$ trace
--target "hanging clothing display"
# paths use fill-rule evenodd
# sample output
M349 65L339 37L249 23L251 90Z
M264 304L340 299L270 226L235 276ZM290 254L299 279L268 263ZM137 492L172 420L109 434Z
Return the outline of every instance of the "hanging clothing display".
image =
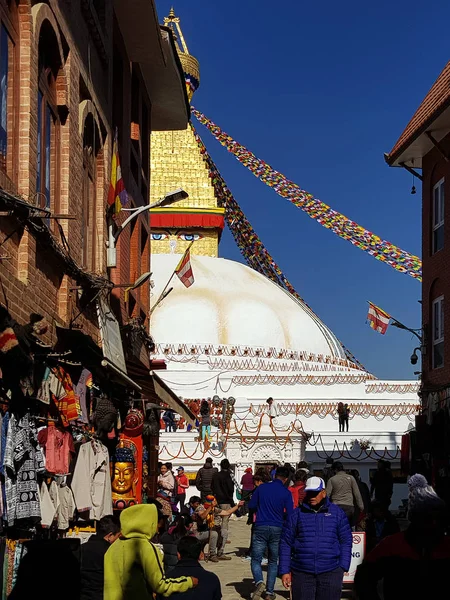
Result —
M74 496L77 509L80 513L89 511L89 518L99 520L104 516L113 514L112 505L112 496L110 470L108 450L104 445L97 441L93 440L82 445L79 452L71 485Z
M54 474L68 474L69 470L70 462L75 452L72 434L67 431L63 431L55 426L54 423L50 423L48 427L39 431L38 438L39 444L45 448L45 463L47 472Z
M75 395L73 384L70 375L61 367L59 366L52 369L54 377L51 380L50 385L50 389L54 397L63 424L66 428L72 420L77 420L81 415L81 410L78 396Z
M69 486L64 484L59 487L58 492L59 503L57 511L57 526L58 530L64 531L68 529L71 521L73 519L76 508L74 496L72 491Z
M27 414L19 419L13 414L9 422L4 459L7 521L8 526L14 526L19 520L28 519L37 522L41 519L37 474L44 472L43 457L37 439L37 430L33 419Z
M91 372L86 369L83 369L75 389L76 396L78 396L81 410L81 414L80 421L84 423L88 423L89 419L87 399L87 395L90 391L86 384L92 381L92 376Z

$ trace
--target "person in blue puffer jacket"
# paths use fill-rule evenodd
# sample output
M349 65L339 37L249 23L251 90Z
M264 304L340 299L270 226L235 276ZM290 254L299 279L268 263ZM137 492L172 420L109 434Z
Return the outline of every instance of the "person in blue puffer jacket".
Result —
M340 600L344 573L348 571L351 562L352 534L347 517L343 510L328 499L323 478L312 477L307 480L305 490L306 496L302 504L294 511L284 527L281 538L279 558L279 571L285 588L292 588L292 600Z

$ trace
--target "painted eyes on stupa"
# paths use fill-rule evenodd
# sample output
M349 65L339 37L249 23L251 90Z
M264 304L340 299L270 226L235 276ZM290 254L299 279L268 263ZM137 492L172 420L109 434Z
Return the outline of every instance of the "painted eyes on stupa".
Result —
M154 241L160 241L165 239L170 236L166 233L156 233L152 232L151 235L151 239Z
M178 237L183 240L186 241L190 242L199 240L202 236L199 234L195 234L181 233Z

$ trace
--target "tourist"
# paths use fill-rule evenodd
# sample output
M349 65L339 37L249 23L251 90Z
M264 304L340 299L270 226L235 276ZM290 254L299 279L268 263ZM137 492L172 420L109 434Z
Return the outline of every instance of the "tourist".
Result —
M280 565L279 569L284 587L291 590L292 600L340 600L344 573L349 570L351 559L352 535L348 520L344 512L327 498L324 479L317 477L312 477L307 480L305 489L306 495L303 503L294 512L283 528L280 546Z
M181 509L180 513L185 519L188 526L191 521L197 507L201 502L201 497L193 495L189 500L188 503L184 505Z
M275 480L276 474L277 469L279 465L277 464L279 463L274 463L270 472L270 476L272 481Z
M87 542L81 545L81 563L80 567L81 575L81 591L80 600L103 600L104 586L104 558L109 546L117 540L120 535L120 523L118 518L111 516L105 516L96 523L96 534L92 535Z
M184 468L181 466L177 468L177 474L175 478L177 487L177 493L175 499L176 506L179 504L179 510L182 510L186 500L186 491L189 487L189 482L187 476L185 475Z
M292 494L284 487L290 472L284 467L278 467L273 482L261 485L256 489L249 503L249 509L256 511L256 517L252 539L251 568L256 587L251 600L255 600L263 597L270 599L274 597L274 590L278 569L278 562L279 546L282 530L285 520L289 518L293 510ZM264 583L261 564L265 550L268 550L267 586Z
M413 475L409 482L411 490L408 501L408 519L410 523L406 530L384 538L367 556L363 564L359 566L355 579L355 589L360 600L379 600L377 587L379 581L383 580L383 600L396 600L401 599L420 600L445 596L448 585L448 574L450 570L450 539L445 533L447 522L447 508L445 503L421 475Z
M383 460L379 460L377 466L377 470L372 478L370 494L378 501L382 503L387 508L389 508L393 492L393 479L390 464Z
M216 499L217 502L220 509L225 511L234 506L234 485L230 470L230 462L225 457L220 464L221 468L220 472L214 474L212 481L212 493ZM222 539L228 540L229 517L222 517L221 532Z
M139 600L150 599L154 593L169 596L176 592L184 592L198 584L198 580L194 577L167 578L162 567L162 557L157 549L150 541L157 531L158 523L158 515L156 506L152 504L132 506L123 510L120 515L121 531L121 536L115 543L111 545L106 553L104 566L105 572L105 581L104 600Z
M291 464L291 463L288 462L284 464L284 467L288 470L289 474L288 478L285 484L285 487L288 488L292 485L293 485L295 477L295 470Z
M203 400L201 404L200 410L201 426L201 437L202 441L210 439L211 435L211 425L210 408L209 404L207 400Z
M373 501L371 505L366 523L365 532L366 530L366 547L367 551L371 550L383 539L388 536L399 532L400 530L398 522L388 509L381 503L377 501Z
M344 432L345 418L345 410L343 402L339 402L338 405L337 410L339 426L339 432Z
M277 406L272 397L269 397L266 402L269 406L269 416L270 422L272 425L274 419L278 416L278 410Z
M180 515L177 515L172 523L167 530L160 536L159 541L163 547L164 555L164 568L167 575L169 570L175 567L178 561L177 552L178 552L177 547L179 540L187 534L187 530L184 518Z
M244 475L241 478L241 483L240 481L241 489L241 495L244 505L242 511L242 515L246 515L248 512L248 503L251 497L253 491L255 487L254 482L253 471L251 467L245 469Z
M355 524L358 528L360 532L361 531L365 530L365 522L369 514L371 505L371 498L369 488L367 484L361 479L359 471L356 469L351 470L351 474L355 479L362 498L364 507L364 511L362 511L355 505L355 516L354 520Z
M214 474L218 472L217 468L213 467L213 462L212 458L208 457L205 462L204 466L201 468L199 470L196 477L195 484L200 493L203 502L207 496L212 494L212 481Z
M330 457L327 457L325 466L323 469L323 478L325 482L326 484L330 478L335 475L334 464L334 459Z
M172 505L170 501L170 497L167 492L162 490L157 492L156 501L159 505L158 507L162 514L170 520L173 514Z
M299 461L301 462L297 463L296 471L301 470L302 470L307 474L309 475L310 473L310 469L307 462L305 461Z
M198 581L198 585L194 590L190 590L176 595L176 599L191 600L221 600L222 596L220 580L216 574L206 570L198 563L202 553L202 544L195 538L191 536L185 536L180 539L178 543L178 557L179 561L175 567L169 574L171 578L193 577Z
M175 415L174 411L171 409L167 409L164 413L162 418L165 425L165 430L167 433L174 432L176 431L177 425L176 427Z
M299 469L295 474L294 479L294 484L288 488L291 493L293 498L294 508L298 508L298 505L302 503L306 494L305 490L306 484L307 478L308 480L308 475L303 469Z
M164 463L160 469L160 474L158 477L157 483L159 491L163 491L170 497L175 497L175 487L176 485L175 478L172 472L172 467L171 463Z
M364 504L357 484L353 476L346 473L341 462L334 463L335 475L329 479L326 485L326 492L331 502L339 506L344 511L348 518L351 527L353 527L355 510L355 504L360 511L364 511Z
M219 507L217 501L213 495L208 495L204 503L199 505L196 510L197 519L200 519L201 523L207 526L208 540L204 534L195 536L201 541L204 541L209 544L209 560L212 562L227 561L232 558L224 554L227 539L228 529L222 529L222 520L230 516L236 512L242 504L242 502L238 503L234 507L224 510Z
M256 518L256 510L249 508L248 513L247 525L251 526L250 546L244 558L246 560L251 560L252 541L253 537L254 529L254 525ZM253 477L254 490L262 484L270 482L271 480L267 472L263 469L259 469ZM267 562L266 552L263 559L263 564Z
M343 423L346 429L346 432L350 431L349 430L349 421L350 409L348 404L345 404L344 407ZM345 429L341 430L344 431L344 430Z

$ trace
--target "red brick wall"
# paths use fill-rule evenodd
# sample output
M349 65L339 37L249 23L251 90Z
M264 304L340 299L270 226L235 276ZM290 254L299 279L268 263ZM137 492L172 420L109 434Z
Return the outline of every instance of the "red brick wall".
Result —
M83 126L86 112L80 109L81 102L88 101L89 110L95 111L95 119L101 130L103 145L99 153L97 178L96 236L96 271L107 277L105 243L107 236L106 211L111 159L113 123L113 44L122 52L125 72L121 145L122 173L133 204L147 203L148 199L141 198L129 172L130 98L130 65L112 11L112 3L106 2L105 26L102 30L103 52L99 50L87 20L83 0L50 0L45 5L25 0L17 0L17 13L10 13L7 0L0 0L0 14L8 15L17 31L16 60L18 65L15 104L17 111L16 144L9 178L0 172L0 186L21 195L30 202L35 199L37 152L38 45L41 25L49 22L56 34L62 66L57 81L57 96L65 105L61 112L67 114L60 131L59 203L51 209L75 216L75 220L60 220L61 224L69 244L72 257L81 265L81 239L83 179ZM35 239L26 231L20 230L0 248L0 256L7 255L7 259L0 260L0 276L11 313L20 323L27 322L30 312L42 312L52 326L45 341L55 342L53 324L68 326L70 321L79 311L78 291L71 291L75 283L67 278L48 250L37 246ZM135 272L141 272L140 257L130 273L131 252L140 247L140 225L135 243L130 248L130 231L125 231L120 238L117 269L112 269L108 276L116 283L126 283L134 278ZM98 340L97 322L94 313L76 320L84 332ZM148 297L137 291L135 313L149 313ZM0 245L13 228L11 219L3 216L0 220ZM123 301L123 289L114 292L119 303L117 307L123 322L128 318ZM148 218L143 217L141 221L148 230ZM0 302L5 303L5 298L0 296Z
M450 384L450 163L446 161L437 149L433 149L423 159L423 234L422 245L423 267L422 310L423 325L426 331L427 349L426 354L423 358L423 382L426 389ZM444 325L445 329L444 340L444 367L440 369L432 369L432 301L444 294ZM433 186L444 177L445 179L445 215L444 248L433 255L432 250L433 215ZM442 146L450 156L450 134L443 140Z

